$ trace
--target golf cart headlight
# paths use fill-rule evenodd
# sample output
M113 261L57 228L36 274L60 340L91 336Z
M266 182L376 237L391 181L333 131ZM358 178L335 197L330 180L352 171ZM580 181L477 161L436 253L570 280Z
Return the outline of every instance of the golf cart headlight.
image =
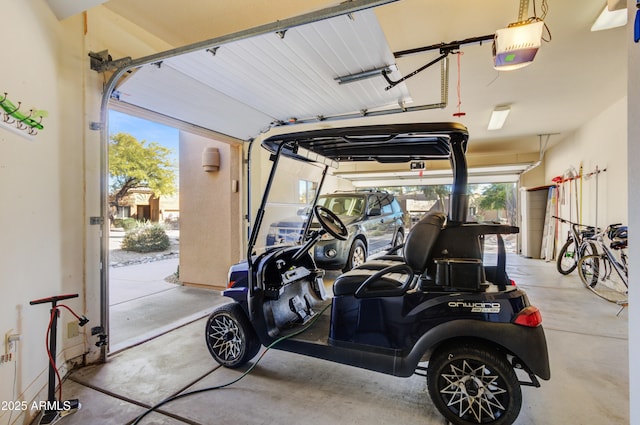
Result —
M328 233L325 233L321 236L321 240L331 240L336 239Z

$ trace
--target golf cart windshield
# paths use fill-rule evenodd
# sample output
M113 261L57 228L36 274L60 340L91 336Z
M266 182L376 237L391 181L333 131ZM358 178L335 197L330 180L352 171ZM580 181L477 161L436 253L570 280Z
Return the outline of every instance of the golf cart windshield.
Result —
M312 209L324 172L324 168L313 162L300 161L287 157L281 157L269 191L265 191L262 225L255 241L254 252L260 253L271 247L285 245L296 245L302 242L307 223L312 217Z
M407 163L411 161L440 160L450 160L453 173L453 187L448 219L461 222L465 220L467 205L466 191L467 181L467 170L465 156L468 134L465 126L455 123L420 123L337 128L329 128L270 136L262 141L262 147L271 153L272 167L249 239L249 254L255 254L276 245L301 243L311 227L312 207L316 204L326 176L330 168L337 168L340 162L371 161L382 163ZM348 205L354 212L358 204L353 202ZM337 189L327 187L325 193Z

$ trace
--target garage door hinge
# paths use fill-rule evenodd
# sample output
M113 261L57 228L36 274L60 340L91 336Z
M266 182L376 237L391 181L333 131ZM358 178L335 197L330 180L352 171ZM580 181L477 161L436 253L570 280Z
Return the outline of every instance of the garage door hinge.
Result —
M115 60L112 59L111 55L109 55L108 50L105 50L100 52L89 52L90 62L90 68L95 71L101 73L108 71L114 71L127 65L132 61L131 57L127 57Z
M92 121L89 125L89 129L93 131L99 131L103 129L104 127L103 123L101 122Z
M98 340L95 345L98 347L101 347L107 345L108 337L106 333L104 332L104 328L101 326L96 326L91 329L91 332L92 336L97 336Z

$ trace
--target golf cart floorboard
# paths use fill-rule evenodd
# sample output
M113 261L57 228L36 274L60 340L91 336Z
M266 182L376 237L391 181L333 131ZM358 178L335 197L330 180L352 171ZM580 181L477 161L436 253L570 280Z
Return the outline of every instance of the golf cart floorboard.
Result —
M331 313L331 306L332 300L328 299L314 306L313 310L315 314L308 319L305 323L293 323L281 333L284 335L293 335L287 340L304 342L322 345L328 345Z

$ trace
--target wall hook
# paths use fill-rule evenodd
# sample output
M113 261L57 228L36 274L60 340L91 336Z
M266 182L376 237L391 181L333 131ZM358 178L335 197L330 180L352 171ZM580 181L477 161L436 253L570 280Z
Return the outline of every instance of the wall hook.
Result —
M30 109L29 112L30 113L19 120L19 123L23 123L28 120L30 119L30 118L33 114L33 109Z
M6 110L6 114L11 115L15 113L19 110L21 106L21 102L18 102L17 105L17 107L13 107L16 109L10 110Z
M16 102L15 104L8 99L8 95L5 91L4 94L0 96L0 114L2 117L0 124L7 125L13 125L15 129L22 131L32 136L38 134L38 130L42 130L44 127L42 124L43 119L46 115L46 111L31 109L27 112L21 112L22 102Z

